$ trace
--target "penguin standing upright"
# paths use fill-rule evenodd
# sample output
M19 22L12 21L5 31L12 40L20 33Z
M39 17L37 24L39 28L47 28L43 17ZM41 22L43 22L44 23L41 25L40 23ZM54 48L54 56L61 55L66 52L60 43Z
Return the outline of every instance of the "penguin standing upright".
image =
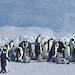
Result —
M55 43L54 40L50 51L47 57L47 61L50 61L52 57L53 55L54 57L55 51Z
M74 46L74 39L72 38L69 43L70 49L71 56L73 56L73 52Z
M12 41L9 42L10 49L11 51L14 47L14 42Z
M7 52L10 59L11 61L13 58L13 54L12 53L14 46L14 44L12 40L9 44L8 42L3 46L9 51Z
M69 45L65 44L64 47L65 45L64 54L65 59L68 59L70 56L70 49Z
M45 42L43 46L42 55L43 59L46 59L47 58L48 46L47 42Z
M58 52L63 54L63 58L64 56L64 48L65 50L64 43L60 41L57 43L59 43L59 47L57 51Z
M25 47L23 54L23 62L25 63L29 63L31 59L30 56L31 48L31 44L27 41L26 40Z
M35 59L35 53L33 49L32 50L32 46L30 42L28 42L28 49L30 58L33 60Z
M19 62L23 62L22 58L23 56L23 51L22 47L17 47L16 50L16 61Z
M22 47L23 51L25 50L26 41L23 41L17 46Z
M2 53L1 54L1 72L6 73L4 72L8 72L8 60L10 63L10 60L8 56L7 49L3 49Z
M35 43L35 50L36 58L37 58L40 45L40 35L39 35L36 40Z
M48 40L48 54L51 50L51 48L53 44L53 39L52 38Z
M42 58L42 47L41 43L38 43L37 46L37 53L36 57L38 61L38 62L42 62L43 61Z
M10 41L9 44L10 50L9 48L8 55L10 57L11 61L14 59L14 54L13 56L14 48L15 46L13 41Z
M58 41L55 41L55 52L54 57L56 57L58 48L59 48L59 44Z

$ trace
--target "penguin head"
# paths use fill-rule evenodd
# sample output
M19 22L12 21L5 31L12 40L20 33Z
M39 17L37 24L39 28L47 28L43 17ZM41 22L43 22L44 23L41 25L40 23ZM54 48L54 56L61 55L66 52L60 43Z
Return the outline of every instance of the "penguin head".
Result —
M48 42L44 42L44 45L48 44L46 43Z
M59 45L58 41L55 40L54 42L55 42L56 47L59 47Z
M7 49L3 49L3 54L7 52Z
M52 40L53 40L53 38L49 39Z
M41 35L38 35L39 38Z
M66 49L67 44L65 43L63 43L63 44Z
M10 43L15 41L11 40Z
M72 39L71 37L71 41L74 41L73 37Z
M48 43L50 40L49 38Z
M37 39L40 38L40 34L39 36L38 34Z
M4 49L7 49L8 47L8 45L6 43L4 46Z

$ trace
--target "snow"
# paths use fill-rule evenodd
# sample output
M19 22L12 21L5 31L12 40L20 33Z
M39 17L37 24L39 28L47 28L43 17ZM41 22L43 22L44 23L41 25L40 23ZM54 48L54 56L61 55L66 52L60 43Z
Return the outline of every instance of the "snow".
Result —
M9 26L3 26L5 27L0 27L0 44L1 46L5 44L5 43L11 41L9 40L13 40L14 41L16 46L22 41L24 40L28 41L32 43L34 43L36 38L40 33L41 37L41 42L43 43L49 39L50 38L52 38L56 40L60 40L64 42L69 42L71 38L75 38L75 35L73 33L69 33L62 31L64 32L56 32L50 29L51 28L48 28L44 27L46 28L42 27L33 27L35 26L27 27L23 27Z
M31 61L30 63L20 63L12 62L9 64L9 68L8 68L10 72L9 72L6 74L0 74L3 75L74 75L75 73L75 69L74 71L75 65L73 64L68 65L60 64L55 64L48 62L44 62L38 63L37 61L33 62L35 61Z

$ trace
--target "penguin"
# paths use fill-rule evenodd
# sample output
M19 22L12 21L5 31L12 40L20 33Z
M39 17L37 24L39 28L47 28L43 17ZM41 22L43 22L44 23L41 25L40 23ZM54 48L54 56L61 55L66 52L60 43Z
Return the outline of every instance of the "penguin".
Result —
M73 53L74 43L74 39L72 38L69 43L70 49L70 53L73 58Z
M8 56L7 49L3 49L1 55L1 72L6 73L4 72L8 72L8 64L10 61L9 57Z
M46 41L43 46L42 54L42 58L45 59L47 58L48 49L48 45Z
M35 52L32 48L32 46L30 42L27 43L29 43L27 48L29 52L29 55L32 60L35 60Z
M26 41L23 41L17 46L22 47L23 51L25 50Z
M27 40L25 43L25 47L24 52L26 52L26 53L30 51L30 49L29 42Z
M36 53L36 58L38 61L39 62L43 61L42 60L42 44L41 43L37 43L37 47L36 51L35 55Z
M54 57L56 57L57 51L59 47L59 45L58 41L54 40L50 51L47 57L47 61L49 61Z
M0 45L0 59L1 57L1 53L3 49L2 45L1 47Z
M6 47L8 51L8 55L11 61L13 58L13 54L12 54L14 46L13 40L12 42L11 40L8 44L8 42L4 45L5 49Z
M30 55L31 53L32 48L31 47L31 42L30 44L27 40L25 43L25 47L23 53L23 62L25 63L29 63L31 59Z
M22 56L23 58L23 51L22 47L17 47L16 52L16 61L19 62L23 62Z
M10 48L8 41L4 46L4 48L6 48L9 52Z
M72 56L70 56L74 59L71 61L75 62L75 45L74 43L72 54Z
M41 43L37 43L35 52L36 56L37 59L38 55L42 53L42 47Z
M42 36L39 35L36 40L38 42L36 43L40 43L40 37Z
M35 53L37 57L37 47L39 42L40 44L40 35L36 38L35 43Z
M11 51L14 47L15 46L13 41L11 41L9 43L10 49Z
M38 53L37 58L38 62L42 62L43 61L42 54L42 44L40 43L38 43Z
M64 56L64 52L65 46L64 48L64 43L60 41L58 41L59 45L59 47L57 51L58 52L63 54L63 58Z
M59 47L59 45L58 41L55 40L54 43L55 41L55 52L54 57L56 57L57 51Z
M53 40L51 49L47 57L47 61L50 61L52 58L53 55L54 57L55 53L55 42Z
M24 64L25 63L29 63L31 59L29 55L29 54L24 52L23 59Z
M64 54L64 58L67 59L70 57L70 49L69 45L65 44L64 47L65 45Z
M56 57L52 57L52 62L55 62L57 64L69 64L69 61L64 58L63 57L62 53L58 53L57 52Z
M48 54L51 50L51 48L53 44L53 39L52 38L48 40Z

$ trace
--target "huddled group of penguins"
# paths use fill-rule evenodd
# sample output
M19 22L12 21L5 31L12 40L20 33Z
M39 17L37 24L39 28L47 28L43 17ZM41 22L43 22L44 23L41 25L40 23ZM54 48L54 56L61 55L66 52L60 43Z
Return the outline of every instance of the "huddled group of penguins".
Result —
M11 61L15 62L28 63L32 60L37 60L39 62L51 62L59 64L70 64L70 62L75 62L75 42L73 38L69 40L71 41L68 43L65 42L65 43L61 41L57 41L52 39L52 38L42 44L40 40L41 38L40 34L39 37L38 35L35 41L35 45L34 43L35 48L33 50L32 45L30 42L26 41L24 41L20 42L18 46L16 48L13 41L8 42L10 43L7 42L4 46L0 48L1 56L0 54L1 62L1 73L4 72L2 73L8 72L8 63Z

